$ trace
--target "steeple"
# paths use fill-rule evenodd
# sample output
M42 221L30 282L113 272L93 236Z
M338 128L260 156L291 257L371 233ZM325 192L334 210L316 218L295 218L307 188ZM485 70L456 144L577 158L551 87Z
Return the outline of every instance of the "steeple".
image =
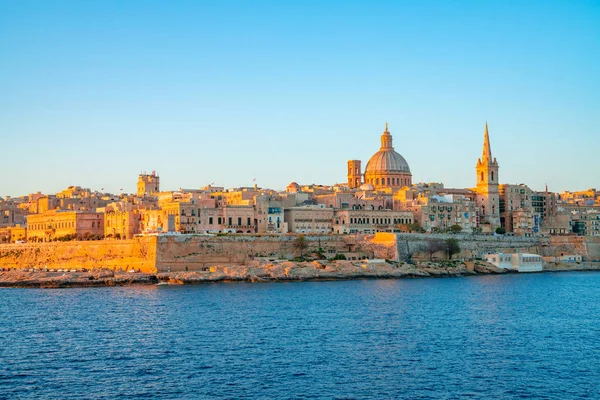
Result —
M484 140L482 156L482 163L487 164L491 162L492 161L491 148L489 138L488 127L487 120L486 122L484 134Z
M392 137L388 130L388 124L386 121L386 125L385 130L381 136L381 150L388 149L393 149L392 142Z

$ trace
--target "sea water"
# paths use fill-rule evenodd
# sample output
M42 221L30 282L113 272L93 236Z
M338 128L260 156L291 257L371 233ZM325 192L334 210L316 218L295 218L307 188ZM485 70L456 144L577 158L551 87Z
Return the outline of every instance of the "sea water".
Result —
M366 280L321 282L205 284L193 286L150 286L71 289L0 289L0 398L89 399L114 398L295 398L299 399L336 398L378 399L401 398L445 399L474 398L538 398L557 399L600 398L600 273L588 272L436 279Z

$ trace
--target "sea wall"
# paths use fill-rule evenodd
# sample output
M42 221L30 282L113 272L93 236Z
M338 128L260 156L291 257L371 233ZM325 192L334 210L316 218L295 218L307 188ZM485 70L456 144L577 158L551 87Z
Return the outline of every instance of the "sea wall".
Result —
M299 256L301 252L294 247L295 235L236 235L222 236L174 235L139 237L129 240L80 241L65 242L8 244L0 245L0 267L24 269L39 268L72 270L104 268L114 270L135 270L148 273L202 271L212 266L230 266L248 265L254 261L262 259L292 259ZM307 249L302 250L304 254L321 250L327 259L341 253L356 259L364 257L402 261L410 258L428 258L426 250L427 240L433 237L441 239L455 238L459 240L461 251L455 258L477 258L486 253L503 252L528 252L549 256L559 256L563 254L581 254L585 261L600 261L600 238L578 237L526 238L476 235L441 235L380 233L371 236L340 235L306 236ZM448 255L442 250L433 257L443 260Z
M428 257L427 248L428 240L435 239L446 240L452 238L459 240L461 252L453 257L466 258L477 258L487 253L504 252L504 253L523 252L539 253L542 247L545 239L535 238L502 236L470 235L437 234L433 235L429 234L399 233L395 234L387 233L378 233L372 240L372 242L382 247L387 247L389 256L393 254L393 257L385 257L396 260L404 260L415 257L421 258ZM441 259L447 257L445 250L434 254L434 258Z
M553 256L572 255L577 254L582 255L585 261L589 261L596 262L600 261L600 237L592 237L588 236L584 237L580 236L553 236L549 238L548 243L542 250L542 255L547 256Z
M36 268L59 269L88 269L104 268L114 270L135 270L149 273L187 271L201 271L213 265L228 266L243 265L254 259L264 257L274 259L291 259L300 255L300 251L292 245L297 236L253 236L239 235L221 236L174 235L138 237L128 240L79 241L40 243L12 244L0 245L0 268L10 268L27 269ZM302 250L304 254L322 249L325 254L347 253L356 251L360 248L356 242L363 242L360 236L306 236L307 249Z
M34 268L63 269L89 269L106 268L114 270L137 270L143 272L156 272L156 237L143 237L130 240L73 241L67 242L34 243L18 244L6 244L0 245L0 267L25 269Z
M249 235L213 236L179 235L177 236L162 236L158 238L156 265L158 272L199 271L215 265L228 266L245 265L256 258L291 259L300 255L300 251L294 248L295 235L267 235L255 236ZM302 252L305 254L322 249L325 254L347 253L359 250L358 242L362 242L362 238L351 236L331 235L333 236L304 236L308 247Z

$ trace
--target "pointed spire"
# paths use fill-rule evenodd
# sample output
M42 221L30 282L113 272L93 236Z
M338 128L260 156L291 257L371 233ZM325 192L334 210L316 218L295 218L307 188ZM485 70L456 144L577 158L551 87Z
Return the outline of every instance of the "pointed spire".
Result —
M489 138L488 127L487 120L486 122L484 136L484 142L483 146L482 159L481 159L484 164L486 164L492 161L491 148Z
M386 122L385 127L385 132L388 132L388 122Z

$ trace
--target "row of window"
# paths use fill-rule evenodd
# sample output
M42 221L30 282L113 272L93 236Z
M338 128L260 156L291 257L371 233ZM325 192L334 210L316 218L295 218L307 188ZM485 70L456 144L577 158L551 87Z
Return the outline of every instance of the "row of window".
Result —
M313 233L313 231L311 229L311 228L306 229L296 228L295 231L297 233ZM327 233L327 230L323 228L319 229L315 229L314 232L315 233Z
M391 185L398 186L402 185L405 186L410 186L410 179L408 178L389 177L387 178L375 178L367 179L366 182L372 184L376 186L381 185L386 185L386 181L388 186L393 186Z
M218 217L217 219L217 223L218 225L225 224L226 220L227 221L227 225L233 225L233 221L234 221L233 217L228 217L227 219L224 217ZM209 217L208 220L208 224L213 226L214 222L214 217ZM238 217L237 220L237 225L243 225L242 220L243 222L243 217ZM248 226L252 225L252 220L249 216L246 221ZM189 218L186 223L195 223L194 221L190 222ZM176 223L180 223L178 219L176 219ZM279 219L278 217L278 221L279 223Z
M392 224L408 224L412 223L412 218L354 218L350 218L350 224L376 224L380 225L385 224L389 225ZM342 225L345 225L345 220L342 220ZM339 221L336 220L336 224L339 224Z
M28 225L28 228L32 230L53 229L53 224L50 223L48 224L37 223L39 224L32 224ZM75 222L59 222L55 224L56 229L60 229L73 228L75 227ZM92 223L92 227L94 227L94 223Z

